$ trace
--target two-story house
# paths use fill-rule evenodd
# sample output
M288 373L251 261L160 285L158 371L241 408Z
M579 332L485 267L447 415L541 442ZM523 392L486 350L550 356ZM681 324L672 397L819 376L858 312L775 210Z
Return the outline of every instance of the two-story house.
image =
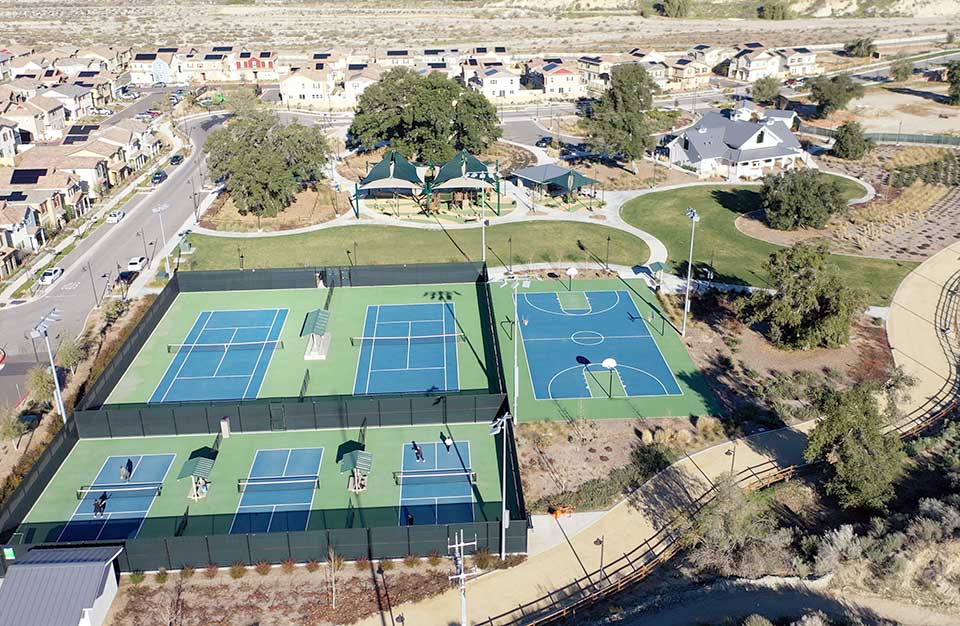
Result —
M175 58L178 52L178 48L161 48L154 52L139 52L134 54L130 66L130 79L133 84L142 85L149 85L159 82L167 84L172 83L179 79L179 73Z
M17 265L22 258L28 254L39 250L46 242L43 230L40 226L40 220L36 210L25 204L18 202L10 203L0 198L0 248L15 249ZM2 255L9 258L9 250Z
M0 117L0 166L9 166L13 164L13 161L18 151L19 139L19 134L16 122Z
M605 54L603 55L589 55L579 57L576 62L576 67L587 90L594 94L602 93L608 89L610 85L612 70L614 66L636 60L628 55L616 54Z
M76 179L66 172L43 168L25 168L17 166L10 168L0 168L0 197L11 206L24 205L36 211L39 216L41 225L49 232L56 232L69 220L87 211L88 205Z
M331 97L336 86L333 73L325 69L320 62L321 69L317 69L308 67L299 69L287 75L280 80L280 96L281 102L290 106L305 105L307 106L325 104L329 106Z
M732 56L732 50L727 47L708 44L696 44L688 53L689 57L707 66L712 70Z
M520 89L520 76L502 67L488 67L470 77L467 82L467 86L482 93L489 99L509 99L517 96Z
M525 65L525 79L535 88L544 90L544 96L558 98L578 98L586 95L586 87L581 78L580 74L574 66L565 64L561 59L539 59L528 61Z
M242 50L233 59L234 67L233 72L235 80L247 82L276 81L279 77L277 64L278 56L276 52L266 50L256 51Z
M346 76L343 82L343 98L346 103L356 103L359 98L366 89L377 82L384 70L380 66L374 65L352 64L348 64Z
M66 120L74 120L91 115L95 107L93 89L77 84L60 84L42 92L43 97L57 101L63 106Z
M385 68L402 67L412 68L418 64L418 56L415 51L407 49L388 49L384 50L380 50L375 53L373 62Z
M778 77L780 70L779 55L767 49L760 43L742 44L729 61L727 76L739 81L752 82L767 77Z
M776 118L745 121L735 120L716 112L706 112L698 122L671 139L666 145L671 163L693 171L702 178L721 178L732 181L758 179L769 173L805 167L816 167L809 154L803 150L798 139L791 131L786 120Z
M664 55L651 48L634 48L629 51L628 55L635 61L639 61L649 63L665 63L666 59Z
M667 74L672 90L689 91L701 89L708 86L711 74L710 69L707 65L689 58L682 57L673 61L666 63Z
M6 53L0 52L0 81L6 81L12 79L12 70L10 62L12 57Z
M800 47L777 50L776 54L778 58L780 75L786 78L809 76L815 76L819 75L823 72L823 68L817 63L817 56L815 52L807 48Z
M17 161L17 169L47 170L72 174L85 198L97 199L109 186L107 161L104 157L80 153L80 149L73 145L39 145L20 154Z
M65 125L65 114L63 105L56 100L37 95L22 102L0 102L0 115L17 124L20 143L25 144L41 141L52 141L62 138Z

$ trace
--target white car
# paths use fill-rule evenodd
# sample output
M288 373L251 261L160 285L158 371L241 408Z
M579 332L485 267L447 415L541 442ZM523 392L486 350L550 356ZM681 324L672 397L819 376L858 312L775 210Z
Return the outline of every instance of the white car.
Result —
M101 108L96 110L97 115L102 116L111 116L115 113L112 109L106 108Z
M120 222L125 216L125 211L113 211L108 214L106 219L106 223L114 224Z
M147 257L143 256L134 257L129 260L126 267L127 271L137 272L141 272L146 266L148 262Z
M39 279L39 284L47 286L56 282L64 273L63 267L54 267L46 270L42 273Z

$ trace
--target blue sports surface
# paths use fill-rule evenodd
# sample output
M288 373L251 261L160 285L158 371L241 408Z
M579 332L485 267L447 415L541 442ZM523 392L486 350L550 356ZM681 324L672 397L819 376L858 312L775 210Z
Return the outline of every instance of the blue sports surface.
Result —
M459 390L457 327L453 303L423 303L413 304L369 305L367 309L354 389L354 395Z
M290 449L262 449L257 451L247 479L241 499L230 530L231 534L282 532L306 530L323 455L323 448L294 448Z
M402 456L402 476L399 525L425 525L470 522L474 521L474 485L465 474L471 471L470 448L469 442L455 442L450 451L440 442L419 443L423 451L424 461L418 462L411 442L404 445Z
M88 492L84 495L71 518L58 537L57 542L130 539L136 537L157 495L157 487L162 484L175 458L175 454L150 454L152 455L110 456L105 460ZM94 514L94 502L106 495L106 505L101 515ZM121 478L121 468L129 463L133 470L126 481Z
M618 376L628 397L681 395L682 391L630 295L625 291L583 291L578 308L564 309L557 292L518 294L518 312L521 335L536 400L593 398L588 377L604 381L601 386L606 389L608 372L600 365L606 358L614 358L617 363L614 373Z
M252 399L257 397L275 350L288 313L288 309L206 311L201 313L180 347L150 399L151 403L195 401Z

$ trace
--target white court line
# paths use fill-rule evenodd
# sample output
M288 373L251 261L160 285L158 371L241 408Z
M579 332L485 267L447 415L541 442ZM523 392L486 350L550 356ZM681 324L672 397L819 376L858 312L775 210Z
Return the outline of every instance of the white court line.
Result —
M373 367L373 363L375 356L375 347L377 331L379 324L379 318L380 310L383 305L377 305L375 320L373 331L374 335L370 343L370 361L368 365L368 373L364 393L369 395L369 385Z
M264 350L266 346L266 342L264 342L259 353L255 366L250 376L241 399L246 399L249 388L251 384L262 359ZM273 320L270 327L272 329L276 323L276 321L281 309L275 309ZM263 374L263 379L265 379L267 373L265 370ZM262 386L262 379L261 384Z
M174 357L166 369L163 376L159 380L150 396L150 400L154 397L166 378L166 375L180 351L179 349L177 353ZM140 356L140 355L146 347L147 343L151 341L154 333L158 331L156 327L151 333L151 334L147 341L138 353L130 367L134 366L133 365ZM191 331L195 327L201 316L206 311L201 311L196 317L193 324L191 326ZM170 382L170 386L172 386L176 379L176 375L173 380ZM116 386L112 392L111 390L111 397L116 388ZM189 330L187 335L189 337ZM158 323L158 328L160 325ZM163 400L161 398L161 403Z
M206 326L212 316L212 312L204 322L204 324L180 365L175 375L161 399L161 403L166 401L167 396L178 378L184 366L188 361L193 351L193 348L196 344L206 329Z
M176 460L176 453L162 455L158 454L155 456L166 456L170 457L168 465L160 484L162 485L166 480L170 470L173 466ZM157 498L156 493L152 498L146 512L142 517L138 526L136 533L134 535L135 539L138 535L145 521L149 514L149 512Z
M600 333L596 333L605 339L641 339L650 338L654 335L604 335ZM529 338L523 340L526 342L549 341L573 341L572 336L566 337L547 337ZM579 330L578 332L586 332L583 330ZM587 329L588 331L592 331L592 329Z
M81 498L73 513L58 536L57 541L58 542L74 517L77 516L85 498ZM103 471L109 459L117 455L108 455L104 460L94 479L94 485L97 479Z
M218 373L221 366L229 350L230 345L234 343L238 329L234 328L233 332L229 341L227 342L220 360L213 374L213 377L218 377Z
M434 367L429 367L407 368L395 368L375 369L371 368L371 371L380 372L393 372L416 371L420 371L439 370L446 369L442 366L438 366Z
M240 378L248 378L251 376L247 374L239 374L235 375L229 375L207 376L187 376L179 377L178 380L194 380L217 379Z

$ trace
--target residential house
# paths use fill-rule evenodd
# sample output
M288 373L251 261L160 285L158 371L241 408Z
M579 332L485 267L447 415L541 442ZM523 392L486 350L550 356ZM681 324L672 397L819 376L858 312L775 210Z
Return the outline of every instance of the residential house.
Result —
M6 53L0 52L0 81L10 80L12 77L12 70L10 62L12 57Z
M255 51L242 50L236 56L234 62L234 79L246 82L275 81L279 79L279 74L277 65L278 57L276 52L263 50Z
M0 115L17 124L20 143L26 144L41 141L53 141L62 137L65 124L65 114L63 105L59 101L38 95L21 102L12 102L0 103Z
M506 65L512 62L512 56L505 46L497 45L492 46L481 46L473 48L467 52L468 56L478 58L492 58L501 63Z
M115 125L95 131L93 138L99 142L115 146L122 149L123 157L126 163L125 176L140 169L154 156L162 149L162 141L153 133L147 130L147 127L137 120L132 120L135 124L123 125Z
M682 57L666 64L667 76L673 90L688 91L701 89L708 86L711 75L710 68L704 64L689 58Z
M123 67L121 60L121 48L103 47L93 47L91 48L81 49L76 56L80 59L85 59L95 64L95 67L91 66L86 69L90 70L103 71L111 72L122 71Z
M16 122L0 117L0 166L5 166L12 165L13 160L17 153L19 143L19 133Z
M668 66L664 63L642 62L638 64L645 69L655 84L663 91L667 91L678 88L679 83L671 82L671 75Z
M666 59L664 55L653 49L634 48L627 54L635 60L637 60L648 63L665 63Z
M429 48L423 50L420 59L421 63L428 66L432 64L444 63L449 67L458 67L461 61L461 53L459 49L455 48Z
M43 92L43 97L57 101L63 105L65 112L66 120L75 120L91 115L95 107L93 89L77 84L59 84Z
M709 44L698 44L692 48L688 55L691 58L708 66L711 70L730 58L732 51L729 47L717 46Z
M72 84L88 88L92 93L94 107L101 108L106 106L118 97L122 87L119 83L119 77L114 73L103 71L85 71L78 74Z
M216 51L190 51L176 56L176 63L179 75L188 82L203 84L214 82L227 82L233 79L232 71L233 65L231 60L233 56L232 47L224 46L218 46Z
M489 99L506 99L516 97L520 90L520 76L501 67L488 67L468 78L467 86L482 93Z
M0 280L4 280L15 272L19 266L20 262L18 257L17 250L2 243L3 233L2 227L0 227Z
M2 101L8 101L22 102L39 94L44 88L43 84L38 80L30 78L20 77L0 85L0 89L10 93L3 93Z
M346 102L351 103L355 103L366 89L371 85L377 82L384 70L380 66L374 65L360 65L359 67L355 64L348 66L346 77L343 82L343 97Z
M757 121L739 121L715 112L706 112L698 122L670 140L666 145L670 162L695 172L700 178L721 178L732 181L757 179L769 173L805 167L816 167L808 153L803 150L798 139L783 120L762 118Z
M777 77L780 72L780 66L779 55L767 49L760 43L743 44L729 61L729 65L726 73L728 77L739 81L752 82L767 77Z
M799 47L801 48L791 48L779 50L776 53L778 57L780 75L787 78L806 76L817 76L823 72L823 67L817 64L817 57L815 52L807 48Z
M178 48L162 48L155 52L145 52L135 53L130 63L130 78L132 83L139 85L149 85L160 82L169 84L178 80L180 75L175 60Z
M587 90L596 93L602 93L609 88L613 66L629 62L630 56L618 54L603 55L583 56L577 58L576 67Z
M54 146L50 145L40 145L19 155L16 168L22 169L47 170L72 174L85 198L97 199L109 186L108 165L106 158L73 145Z
M81 72L91 70L98 70L102 69L102 63L98 60L73 56L67 57L59 57L54 64L55 68L64 74L69 77L75 76Z
M36 75L41 73L49 67L53 66L55 59L49 58L43 54L30 54L11 58L10 63L10 68L14 77L27 74Z
M330 100L336 85L332 72L325 69L307 68L298 69L280 80L280 98L282 103L295 106L299 104L306 105L330 104ZM318 64L322 68L323 64Z
M582 82L581 75L574 66L564 64L561 59L539 59L530 61L525 64L526 72L524 78L535 88L543 90L546 97L578 98L586 95L586 85Z
M40 215L42 224L54 229L77 216L84 215L91 205L77 178L68 172L47 168L23 168L18 165L10 168L0 168L0 194L21 193L33 198L33 205Z
M33 48L28 46L12 45L8 45L0 49L0 53L3 53L13 58L30 55L37 51Z
M415 52L407 49L388 49L376 52L373 59L376 64L386 68L399 67L405 67L412 68L418 64L418 58Z
M29 206L22 203L10 203L0 198L0 251L4 257L8 257L9 253L3 249L18 251L15 255L17 262L29 253L38 251L44 244L46 240L37 211ZM6 264L10 264L8 259Z

